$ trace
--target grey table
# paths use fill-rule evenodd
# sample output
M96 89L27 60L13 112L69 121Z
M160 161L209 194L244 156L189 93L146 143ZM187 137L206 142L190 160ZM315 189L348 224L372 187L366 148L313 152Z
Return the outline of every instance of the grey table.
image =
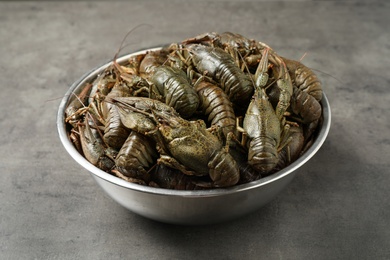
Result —
M180 1L72 2L0 2L0 80L1 84L0 119L0 259L357 259L390 259L390 217L389 110L390 4L385 1L277 1ZM298 60L306 53L303 62L317 71L331 104L333 119L329 137L319 152L301 171L285 191L259 211L231 222L209 226L192 227L169 225L148 220L126 210L106 196L86 171L73 161L60 144L55 123L59 102L71 84L89 70L113 58L126 32L140 24L150 24L134 31L127 40L129 44L124 52L180 40L208 31L232 31L267 43L281 55Z

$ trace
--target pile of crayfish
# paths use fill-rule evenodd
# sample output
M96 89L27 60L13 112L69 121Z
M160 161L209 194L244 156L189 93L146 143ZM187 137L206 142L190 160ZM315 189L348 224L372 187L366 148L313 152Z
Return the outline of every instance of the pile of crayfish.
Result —
M92 164L106 172L133 183L171 189L202 189L231 186L256 180L279 171L299 158L311 145L322 122L322 86L314 72L300 62L281 57L266 44L246 38L238 34L226 32L221 34L207 33L159 48L151 49L129 56L125 62L117 62L117 57L91 81L86 83L81 92L71 98L66 108L65 114L69 137L78 151Z

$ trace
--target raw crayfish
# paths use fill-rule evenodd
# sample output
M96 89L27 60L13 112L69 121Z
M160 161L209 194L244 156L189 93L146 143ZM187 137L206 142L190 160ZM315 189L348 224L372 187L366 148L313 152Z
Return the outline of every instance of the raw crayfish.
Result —
M157 187L173 189L202 189L231 186L253 181L282 169L298 158L311 143L321 122L322 108L320 103L322 96L322 86L314 72L300 62L287 59L280 56L266 44L245 37L239 34L227 32L220 34L211 32L183 40L160 49L150 50L130 57L126 62L118 64L115 57L112 63L93 80L87 83L78 97L73 97L66 110L66 121L69 127L69 137L79 152L94 165L111 174L130 182Z

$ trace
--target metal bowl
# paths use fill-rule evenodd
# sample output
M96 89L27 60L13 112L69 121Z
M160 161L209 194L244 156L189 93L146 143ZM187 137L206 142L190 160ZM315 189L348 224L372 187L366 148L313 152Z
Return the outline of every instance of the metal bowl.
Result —
M259 209L278 195L295 176L299 168L315 155L324 142L329 132L331 120L331 113L328 101L325 93L321 102L323 109L323 122L312 146L299 158L289 166L267 177L252 182L231 187L206 190L184 191L150 187L128 182L107 173L101 170L90 163L81 155L77 151L69 139L65 123L65 110L70 100L74 97L73 93L78 94L86 82L92 82L100 72L110 65L110 61L96 68L87 73L72 85L64 97L60 104L57 117L57 126L60 139L66 150L74 160L87 170L106 193L118 203L131 211L148 218L162 222L186 225L198 225L216 223L231 220L255 211ZM125 61L131 56L145 52L145 50L123 56L117 60L120 64ZM148 49L155 50L160 48Z

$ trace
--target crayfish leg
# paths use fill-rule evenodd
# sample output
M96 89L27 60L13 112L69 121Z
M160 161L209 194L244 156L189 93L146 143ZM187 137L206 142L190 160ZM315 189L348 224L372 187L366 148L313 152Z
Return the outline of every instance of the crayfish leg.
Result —
M237 117L236 120L236 138L237 140L241 140L240 142L242 146L246 147L248 140L248 135L245 129L241 126L242 122L242 117ZM241 138L240 139L239 134L241 134Z
M179 170L184 174L187 175L199 175L194 171L190 170L174 158L168 155L160 155L160 157L157 161L158 164L162 164L169 167Z
M290 134L290 127L292 127L288 124L285 124L281 134L279 147L278 147L277 151L279 152L285 147L292 141L292 136Z

